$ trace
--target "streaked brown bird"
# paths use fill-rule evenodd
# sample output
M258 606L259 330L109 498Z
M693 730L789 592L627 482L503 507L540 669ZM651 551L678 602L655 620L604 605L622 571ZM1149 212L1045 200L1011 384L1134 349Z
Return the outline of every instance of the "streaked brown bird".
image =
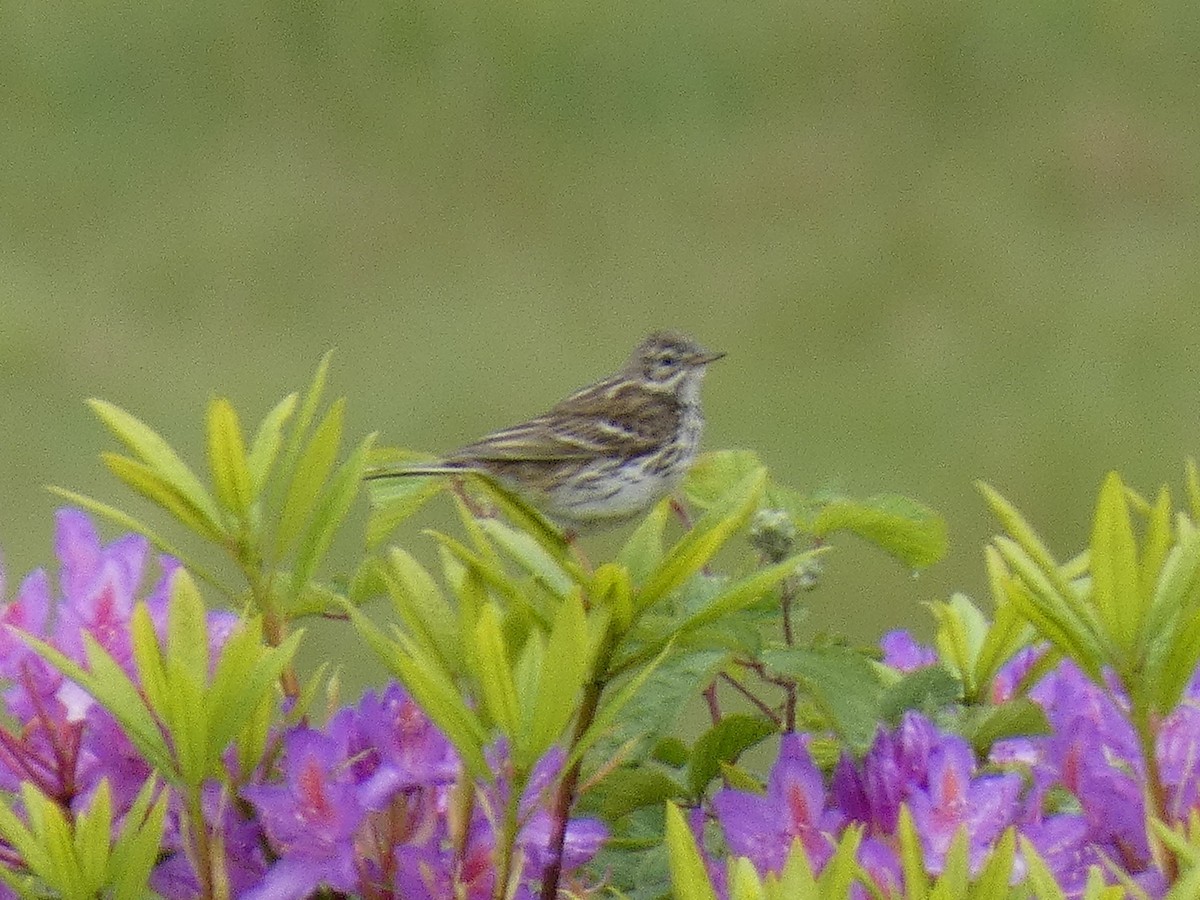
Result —
M619 371L568 396L545 413L527 421L490 434L431 463L380 469L367 474L368 478L427 475L452 475L475 470L493 477L566 528L577 532L635 517L677 487L696 457L704 422L699 391L707 366L725 354L709 352L691 338L674 332L656 332L642 341Z

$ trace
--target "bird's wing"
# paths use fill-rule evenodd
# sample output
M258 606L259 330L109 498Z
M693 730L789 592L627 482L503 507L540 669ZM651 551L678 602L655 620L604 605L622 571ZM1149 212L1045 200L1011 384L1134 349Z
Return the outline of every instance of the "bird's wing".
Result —
M464 458L503 461L529 460L548 461L599 457L635 457L652 452L668 440L677 427L680 411L675 404L662 404L659 396L650 404L643 388L626 381L613 379L590 386L565 399L544 415L515 426L495 432L451 454L447 459Z

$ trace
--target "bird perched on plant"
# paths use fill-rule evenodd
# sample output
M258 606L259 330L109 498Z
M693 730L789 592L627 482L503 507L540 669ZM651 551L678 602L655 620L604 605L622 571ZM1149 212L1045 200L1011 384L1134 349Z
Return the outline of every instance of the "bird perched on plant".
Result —
M380 469L368 473L367 478L428 475L451 475L476 472L491 476L568 529L576 531L629 519L644 511L676 487L696 457L704 422L700 401L700 385L708 365L725 355L708 351L691 338L674 332L655 332L642 341L619 371L570 395L540 416L488 435L431 463Z

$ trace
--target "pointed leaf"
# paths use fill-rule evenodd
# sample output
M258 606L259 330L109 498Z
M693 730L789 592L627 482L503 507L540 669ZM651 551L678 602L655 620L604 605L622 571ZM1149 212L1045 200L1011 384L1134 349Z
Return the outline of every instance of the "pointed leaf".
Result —
M641 585L660 564L664 555L663 538L666 523L671 509L670 498L665 498L654 506L649 513L639 524L619 553L616 561L627 569L634 585Z
M835 647L775 650L763 654L764 662L777 672L793 677L800 681L815 704L828 719L830 725L854 751L863 753L873 740L879 716L883 690L877 671L863 655L847 648Z
M215 518L211 518L198 508L174 485L164 479L152 468L127 457L107 452L101 454L102 461L114 475L132 489L169 512L186 526L211 541L222 544L226 541L225 533Z
M288 439L281 465L284 483L289 483L292 479L298 457L323 396L333 351L329 350L322 356L308 390L304 395L299 412Z
M298 401L298 394L292 393L283 398L262 420L251 444L247 461L252 496L259 496L265 486L276 461L282 444L283 428L293 413Z
M709 880L706 867L682 812L674 803L668 803L666 817L666 840L669 856L673 894L677 900L718 900Z
M495 603L489 602L484 605L474 630L476 674L480 686L485 708L504 734L511 738L515 736L520 718L515 688L506 645L503 637L500 613ZM526 759L517 759L518 763L530 761ZM524 748L514 748L518 754Z
M911 499L897 495L880 495L861 500L842 498L831 501L822 508L812 527L813 533L821 537L842 530L851 532L885 550L906 565L915 568L925 568L945 556L948 545L947 529L944 519L931 509Z
M568 572L535 540L523 532L513 529L496 519L486 519L478 521L478 526L526 572L559 600L564 600L577 590L577 585Z
M230 402L224 398L217 398L210 402L208 413L208 455L211 474L221 504L236 515L239 520L243 520L255 498L247 461L246 449L239 419Z
M295 466L279 518L276 532L275 551L277 557L283 557L312 515L315 504L324 487L340 446L345 405L344 399L338 399L316 429Z
M372 480L367 483L371 509L367 525L366 542L368 550L374 550L384 543L396 528L415 513L427 502L444 490L440 479L428 477L406 476L382 480Z
M1123 484L1114 471L1106 479L1098 499L1090 548L1092 579L1092 598L1111 644L1121 649L1123 656L1121 664L1133 663L1127 655L1139 637L1139 626L1142 616L1141 592L1138 587L1139 572L1136 547Z
M170 485L188 504L199 512L215 529L220 517L215 503L196 476L168 444L155 432L134 416L113 404L97 399L87 401L92 410L122 443L163 481Z
M311 517L308 528L298 547L296 566L293 576L297 587L305 587L310 582L317 567L323 559L339 527L344 521L357 494L365 466L366 455L376 435L370 434L362 441L351 456L338 468Z
M589 647L586 614L579 594L562 603L557 613L547 644L545 659L537 680L537 692L533 699L529 730L524 741L533 757L538 758L562 735L575 713L578 698L589 675L594 659L593 647Z
M756 508L765 486L767 477L765 469L760 468L745 477L707 511L704 515L669 552L665 560L649 577L646 583L637 594L636 604L639 611L646 609L675 590L703 567L728 539L742 527Z
M179 666L196 684L201 685L205 682L208 669L208 654L207 611L193 581L185 570L178 570L172 578L168 615L167 659Z
M459 640L455 613L441 593L427 571L407 552L394 546L389 553L383 571L389 595L399 619L426 653L435 654L444 668L452 669L451 663L457 655Z
M692 796L698 798L702 796L709 783L719 773L722 763L734 763L741 754L777 732L778 728L775 724L761 717L741 714L731 714L702 734L693 747L688 768L688 786Z

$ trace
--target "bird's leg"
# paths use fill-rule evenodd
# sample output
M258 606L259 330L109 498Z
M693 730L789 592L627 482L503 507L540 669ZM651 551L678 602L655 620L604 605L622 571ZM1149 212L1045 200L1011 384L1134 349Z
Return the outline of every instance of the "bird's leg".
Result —
M459 476L451 479L451 489L471 514L476 518L495 518L494 510L483 506L473 497L466 490L464 477Z
M564 531L563 536L569 550L574 558L585 571L590 574L594 571L593 567L583 550L578 540L578 532L573 529L568 529Z
M671 510L676 516L685 530L689 530L693 527L693 522L690 514L678 498L673 495L670 499Z

